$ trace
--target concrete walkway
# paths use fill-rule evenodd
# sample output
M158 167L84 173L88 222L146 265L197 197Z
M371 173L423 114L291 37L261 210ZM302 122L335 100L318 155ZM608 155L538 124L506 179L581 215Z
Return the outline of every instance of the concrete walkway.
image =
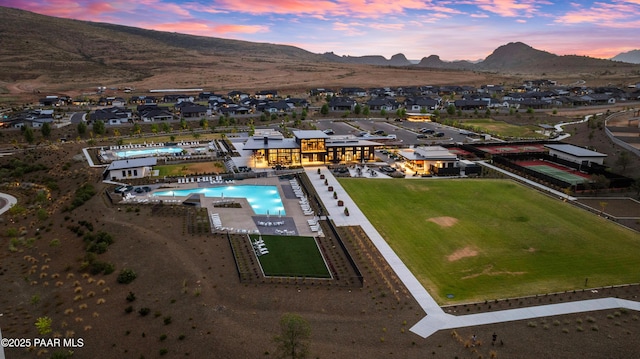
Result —
M356 205L329 170L324 167L305 168L306 173L328 212L328 216L332 219L337 226L346 226L359 225L364 230L399 278L427 315L410 329L413 333L425 338L440 330L474 326L552 316L611 309L626 308L631 310L640 311L640 302L626 300L614 298L606 298L554 304L474 314L456 316L445 313L442 309L400 259ZM333 187L339 199L345 203L343 208L337 205L337 200L333 198L333 192L328 191L324 181L317 172L319 168L327 180L328 184ZM573 200L576 199L554 190L557 195ZM349 210L349 217L344 214L345 207ZM500 170L483 162L483 165ZM369 179L373 180L394 180L392 179Z
M4 193L0 193L1 204L2 203L3 205L1 209L0 207L0 215L8 211L11 207L17 203L17 199L14 197L10 195Z

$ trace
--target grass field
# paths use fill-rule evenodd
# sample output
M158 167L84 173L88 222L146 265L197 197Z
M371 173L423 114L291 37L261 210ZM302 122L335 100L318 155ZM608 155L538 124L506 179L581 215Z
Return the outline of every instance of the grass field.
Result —
M270 252L259 257L259 261L266 276L279 276L325 278L331 277L323 258L316 243L314 238L310 237L266 235L261 235L266 247ZM258 239L259 235L251 235L252 240Z
M224 163L220 162L214 162L208 161L206 162L188 163L184 164L164 165L155 166L154 169L159 170L159 177L170 176L183 176L192 175L198 173L220 173L225 171Z
M636 233L618 226L592 214L546 196L508 180L375 180L346 178L339 181L380 233L419 280L441 304L477 301L578 289L582 289L587 277L589 287L640 282L640 236Z
M522 126L514 125L501 121L496 121L492 119L472 119L460 121L463 125L472 127L475 132L483 132L493 134L501 137L524 138L545 138L545 136L534 131L541 129L534 126Z

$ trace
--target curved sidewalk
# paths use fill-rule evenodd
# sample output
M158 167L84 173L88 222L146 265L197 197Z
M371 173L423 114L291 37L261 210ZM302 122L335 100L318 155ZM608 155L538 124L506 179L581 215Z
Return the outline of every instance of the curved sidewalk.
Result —
M4 204L2 208L0 208L0 215L8 211L11 207L17 203L17 199L14 197L8 194L2 193L0 193L0 198Z
M338 226L345 226L360 225L414 298L426 313L426 317L417 322L410 330L421 337L426 338L440 330L474 326L551 316L620 308L640 311L640 302L613 298L606 298L554 304L474 314L456 316L445 313L442 309L400 259L356 205L329 170L323 167L304 168L306 173L328 212L329 217ZM328 191L324 181L317 172L319 168L327 180L329 185L333 186L338 198L345 202L343 207L338 207L337 200L333 199L333 192ZM349 209L349 217L344 214L345 207ZM395 180L393 179L370 179L374 180Z

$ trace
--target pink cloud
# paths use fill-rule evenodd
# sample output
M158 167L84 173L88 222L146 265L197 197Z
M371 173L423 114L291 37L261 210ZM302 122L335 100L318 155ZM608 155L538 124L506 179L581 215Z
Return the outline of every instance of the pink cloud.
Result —
M476 5L482 10L494 13L504 17L518 17L522 16L529 17L534 16L538 11L540 5L549 4L547 1L529 0L473 0L465 3Z
M177 32L194 35L205 36L213 36L232 33L237 33L250 34L270 31L267 26L257 25L246 25L224 24L219 24L201 21L187 20L188 21L183 21L171 23L148 24L147 28L160 31Z
M426 1L416 0L397 0L393 2L386 0L337 0L333 1L327 0L275 0L271 1L257 0L244 0L240 8L236 0L221 0L216 2L215 8L217 12L221 10L245 13L256 15L263 14L279 14L304 15L323 18L327 16L346 16L359 18L364 17L376 18L393 14L404 14L409 10L428 10L436 12L455 13L461 13L457 10L440 4L435 4L430 0Z
M583 8L578 4L573 4L576 9L568 12L557 18L554 22L564 24L583 24L587 23L605 27L618 28L624 28L637 29L640 25L639 14L640 16L640 0L633 1L620 1L613 3L596 2L588 8Z

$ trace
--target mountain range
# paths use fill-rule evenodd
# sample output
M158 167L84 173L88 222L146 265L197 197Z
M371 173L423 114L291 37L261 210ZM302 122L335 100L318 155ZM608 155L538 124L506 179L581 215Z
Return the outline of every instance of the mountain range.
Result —
M425 56L415 65L402 54L394 55L388 60L382 56L338 56L333 53L317 54L292 46L242 41L157 31L118 25L57 18L0 6L0 90L10 84L20 82L27 90L39 83L66 82L78 87L91 84L147 81L147 86L166 84L170 81L192 85L197 80L208 86L212 83L227 83L242 86L267 86L277 80L282 86L307 86L330 78L348 80L356 70L352 66L375 65L383 72L383 67L414 69L456 70L508 74L564 74L616 72L640 75L640 66L626 63L575 55L560 56L533 48L521 42L514 42L499 47L482 61L442 61L438 55ZM300 75L295 80L293 73ZM371 69L360 72L366 74Z
M612 60L616 61L625 62L629 63L640 64L640 49L636 49L638 50L634 50L626 52L621 53L612 58Z

